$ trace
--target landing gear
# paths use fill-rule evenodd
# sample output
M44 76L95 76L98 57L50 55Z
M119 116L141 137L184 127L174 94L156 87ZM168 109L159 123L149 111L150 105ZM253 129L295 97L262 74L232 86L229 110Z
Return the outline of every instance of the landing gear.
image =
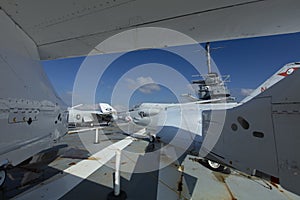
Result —
M6 177L6 171L4 170L0 170L0 186L1 188L4 184Z
M225 167L222 165L216 162L214 162L210 160L206 160L207 163L209 168L214 171L220 172L224 170Z
M155 136L151 135L149 138L150 143L156 142L154 141L156 140Z

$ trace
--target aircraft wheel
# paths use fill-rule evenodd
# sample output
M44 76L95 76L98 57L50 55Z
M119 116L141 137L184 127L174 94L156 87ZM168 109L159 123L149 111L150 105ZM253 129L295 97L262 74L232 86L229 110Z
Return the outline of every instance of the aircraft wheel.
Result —
M3 186L6 179L6 171L5 170L1 170L0 173L0 187L2 187Z
M218 171L219 172L224 170L224 166L216 162L210 161L212 160L207 160L208 165L210 169L214 171Z
M152 137L151 135L149 139L150 143L151 143L155 142L155 138L156 140L155 136L152 135Z

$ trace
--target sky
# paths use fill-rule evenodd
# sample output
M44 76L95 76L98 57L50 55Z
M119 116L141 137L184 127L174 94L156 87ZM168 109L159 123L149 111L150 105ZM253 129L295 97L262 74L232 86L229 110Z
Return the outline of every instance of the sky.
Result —
M59 95L68 105L72 105L72 97L81 96L75 103L87 103L84 98L89 96L89 94L78 94L74 95L74 83L77 75L84 76L84 91L95 88L94 102L106 102L112 104L119 110L125 109L144 102L174 103L179 101L180 95L184 93L193 93L192 87L188 84L193 80L198 79L192 76L199 74L199 70L203 75L207 70L205 52L197 49L192 45L176 47L164 49L152 49L136 51L125 53L119 53L93 56L92 58L80 57L47 61L43 61L43 66L48 77ZM213 70L218 69L221 75L230 75L230 82L226 84L230 90L232 95L239 101L241 100L282 67L288 63L300 61L300 50L299 46L300 38L300 33L291 34L225 41L211 43L211 55L215 64ZM88 69L93 69L87 74L83 73L79 70L82 65L87 65ZM109 65L105 63L113 59L115 60ZM106 69L104 72L100 73L102 68ZM83 84L79 80L79 85Z

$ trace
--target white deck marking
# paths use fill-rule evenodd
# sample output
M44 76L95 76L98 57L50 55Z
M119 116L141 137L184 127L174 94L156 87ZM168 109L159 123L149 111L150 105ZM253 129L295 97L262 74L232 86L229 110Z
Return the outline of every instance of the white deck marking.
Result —
M99 129L103 129L103 127L96 127L92 128L80 129L68 131L68 134L78 133L81 132L85 132L94 130Z
M31 190L22 194L15 198L16 199L58 199L64 196L68 192L106 163L110 160L115 156L115 151L118 149L122 150L132 143L133 139L132 137L126 137L126 138L109 146L93 155L92 156L96 160L84 160L64 170L64 173L68 174L64 176L48 183L47 184L47 180Z

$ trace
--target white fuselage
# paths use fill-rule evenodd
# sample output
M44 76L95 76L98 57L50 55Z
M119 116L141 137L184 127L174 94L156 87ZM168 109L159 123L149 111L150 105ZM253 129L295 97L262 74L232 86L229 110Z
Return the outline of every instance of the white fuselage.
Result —
M89 123L91 126L95 121L95 123L99 123L106 122L108 123L113 121L117 119L117 111L110 105L106 103L98 103L100 104L94 106L88 105L80 105L72 107L68 109L69 113L69 118L68 123L73 125L80 124L84 124Z
M0 143L0 164L7 165L16 165L35 154L51 146L54 141L58 139L67 132L67 111L66 107L60 98L55 93L42 68L39 58L37 47L33 41L0 9L0 21L1 31L0 44L0 67L1 71L0 86L1 90L0 97L0 122L1 130L0 134L1 138Z
M212 110L227 109L232 108L238 105L237 103L223 103L203 104L199 104L195 103L171 104L161 104L149 103L141 104L140 106L130 113L131 119L132 117L134 123L138 125L146 127L153 132L151 134L158 136L164 142L168 143L176 136L177 138L176 143L173 142L174 145L181 147L181 142L192 141L196 140L200 142L202 139L202 112L206 110ZM181 130L178 132L179 128Z

